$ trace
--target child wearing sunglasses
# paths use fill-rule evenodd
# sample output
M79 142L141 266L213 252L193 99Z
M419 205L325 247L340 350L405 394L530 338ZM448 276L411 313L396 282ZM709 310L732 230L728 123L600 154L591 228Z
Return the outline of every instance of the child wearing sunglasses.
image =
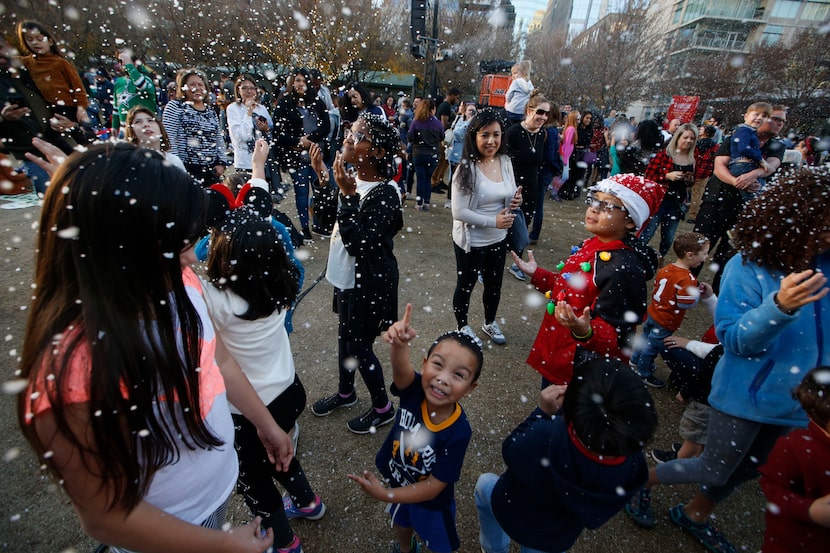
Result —
M531 283L549 299L540 329L526 362L543 376L542 388L551 384L564 385L571 380L575 366L596 357L611 357L627 361L637 324L643 320L647 306L647 281L654 276L658 261L656 252L637 237L637 233L657 209L664 193L660 186L641 177L629 174L620 174L600 181L590 188L584 222L586 229L593 235L578 246L573 246L571 257L557 265L555 273L538 266L531 251L526 262L513 253L514 261L523 272L531 277Z

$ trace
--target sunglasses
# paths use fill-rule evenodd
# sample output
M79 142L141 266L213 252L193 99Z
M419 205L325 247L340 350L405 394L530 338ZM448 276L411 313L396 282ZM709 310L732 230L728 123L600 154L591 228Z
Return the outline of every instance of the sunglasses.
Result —
M354 144L358 144L364 140L371 142L368 135L361 132L356 131L352 131L349 129L344 130L344 140L352 140Z
M596 199L592 194L588 194L586 200L586 204L591 208L597 210L601 212L609 213L613 213L614 210L619 210L623 212L627 212L627 210L624 206L620 206L609 202L608 201Z
M546 116L549 115L550 112L547 110L540 109L536 109L535 112L536 115L542 115Z

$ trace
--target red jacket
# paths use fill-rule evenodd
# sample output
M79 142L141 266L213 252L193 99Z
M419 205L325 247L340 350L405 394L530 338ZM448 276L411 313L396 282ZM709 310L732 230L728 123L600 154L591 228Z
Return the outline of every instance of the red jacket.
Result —
M761 475L760 484L768 503L765 515L766 528L762 553L789 553L795 551L802 553L826 553L830 544L830 529L818 525L809 518L808 511L813 501L830 494L830 438L811 420L807 429L798 429L783 437L779 438L768 458L767 463L759 469Z
M563 384L570 381L573 371L574 357L578 346L590 351L627 360L631 347L629 342L646 313L647 303L647 281L654 276L657 265L657 253L633 235L621 240L605 243L594 237L587 240L567 259L559 272L554 273L538 267L531 280L537 290L543 293L550 291L551 301L556 301L560 293L564 293L564 298L579 315L587 305L591 307L591 326L594 334L586 341L580 342L574 339L569 329L560 325L554 316L545 311L542 323L526 362L554 384Z

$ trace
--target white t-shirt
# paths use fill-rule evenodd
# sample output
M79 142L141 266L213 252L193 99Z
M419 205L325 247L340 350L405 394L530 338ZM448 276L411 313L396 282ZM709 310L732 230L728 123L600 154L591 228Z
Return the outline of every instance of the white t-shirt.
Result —
M276 311L267 317L251 320L242 319L236 314L244 314L248 308L248 302L228 289L221 290L209 283L203 281L203 293L211 319L216 331L247 377L263 403L267 406L293 383L295 376L295 368L290 344L285 325L286 310ZM232 403L230 407L232 413L241 414Z
M253 116L247 116L247 109L241 102L234 102L226 107L226 114L229 133L234 150L234 167L239 170L252 170L252 154L248 147L248 143L257 138L262 138L262 134L254 125L253 117L258 116L266 117L269 127L273 127L273 121L266 107L258 103L253 110Z
M340 290L349 290L355 287L355 258L348 253L343 243L339 228L339 222L336 222L333 228L330 240L330 247L326 272L327 281ZM362 201L370 191L381 183L364 181L356 178L356 191Z

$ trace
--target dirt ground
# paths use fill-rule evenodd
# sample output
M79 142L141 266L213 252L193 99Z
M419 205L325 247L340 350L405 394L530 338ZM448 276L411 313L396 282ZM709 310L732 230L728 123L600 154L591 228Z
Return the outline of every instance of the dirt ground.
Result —
M473 498L474 483L481 472L502 472L501 441L537 404L540 377L524 363L546 307L537 293L505 272L499 320L509 343L504 346L486 345L484 370L477 390L463 403L474 432L456 494L462 552L479 552L477 518ZM368 498L344 475L373 467L374 457L388 427L373 435L356 436L347 430L346 421L368 405L368 394L358 378L359 405L318 419L307 409L300 419L301 433L298 453L311 483L328 507L328 514L318 522L299 521L293 525L307 553L362 552L388 552L393 537L382 505ZM53 481L41 475L35 460L18 429L15 414L15 394L5 386L0 399L0 488L0 551L35 553L76 551L91 552L96 544L84 534L65 496ZM414 303L413 324L422 334L413 344L413 355L422 355L433 337L455 326L451 306L455 266L450 234L451 210L442 208L445 196L434 195L432 211L416 212L411 201L406 204L404 228L397 237L395 246L400 268L401 313L405 302ZM34 230L40 208L0 211L0 243L3 249L0 264L0 324L4 335L0 366L3 383L14 380L31 291L34 251ZM324 280L303 300L294 316L295 331L291 339L297 370L307 390L310 402L336 389L336 317L331 311L331 286ZM641 530L620 513L599 530L583 532L572 552L633 552L704 551L703 547L672 524L667 515L668 508L691 497L694 486L664 487L655 491L653 502L660 521L655 530ZM750 483L719 507L717 524L741 551L758 552L762 540L764 499L756 483ZM543 235L534 253L541 266L551 267L567 256L569 249L587 236L582 226L584 203L547 201ZM652 390L660 416L660 428L652 446L663 448L678 438L676 430L681 410L671 389ZM329 242L318 240L304 249L307 286L323 270ZM696 338L708 326L708 315L702 307L690 312L679 333ZM234 524L249 520L249 513L239 496L234 497L229 518ZM483 322L479 287L475 289L471 309L470 323L477 330ZM376 347L389 383L388 348L378 340ZM679 231L692 230L684 222ZM664 366L657 373L667 378Z

